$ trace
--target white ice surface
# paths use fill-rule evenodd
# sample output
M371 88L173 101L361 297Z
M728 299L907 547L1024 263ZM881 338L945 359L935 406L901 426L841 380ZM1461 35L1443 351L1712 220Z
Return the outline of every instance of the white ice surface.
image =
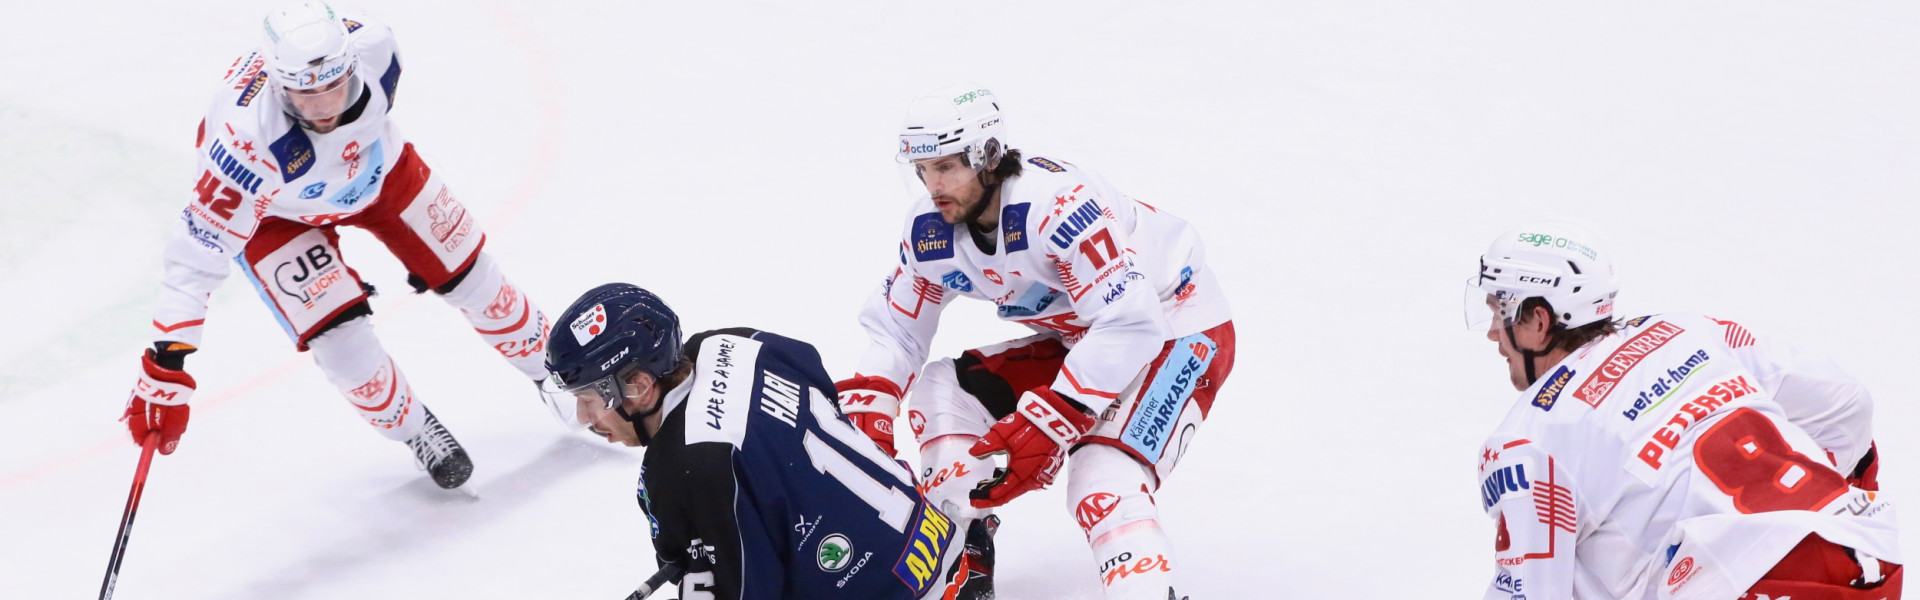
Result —
M1885 490L1905 498L1920 480L1915 432L1915 201L1920 189L1920 8L1911 2L1702 1L1605 3L1312 1L1140 3L886 2L402 2L370 6L396 28L406 67L394 117L487 226L490 250L551 315L591 285L623 279L661 292L692 330L745 324L816 343L834 374L847 375L866 345L854 313L889 268L906 201L891 136L909 97L957 79L984 82L1003 98L1015 141L1101 171L1127 192L1196 223L1236 310L1241 356L1212 418L1158 504L1181 553L1181 588L1195 598L1477 598L1489 579L1492 530L1476 504L1475 451L1514 397L1492 345L1460 327L1459 288L1492 236L1533 218L1570 217L1600 230L1619 257L1622 314L1700 310L1833 354L1876 392ZM414 469L406 449L372 433L289 343L240 277L213 296L205 347L188 365L202 384L180 452L156 460L120 581L118 598L620 598L651 571L652 559L632 493L640 452L557 433L519 378L438 299L408 295L401 269L369 235L347 233L347 259L384 293L375 300L380 333L419 393L470 450L478 468L465 492L439 490ZM162 236L192 188L192 130L230 59L253 42L268 2L12 2L0 49L0 549L0 598L92 598L97 592L137 455L117 419L147 335ZM1006 600L1099 597L1094 563L1058 489L1010 506L1000 538L1000 587ZM955 307L935 351L945 354L1019 334L977 302Z

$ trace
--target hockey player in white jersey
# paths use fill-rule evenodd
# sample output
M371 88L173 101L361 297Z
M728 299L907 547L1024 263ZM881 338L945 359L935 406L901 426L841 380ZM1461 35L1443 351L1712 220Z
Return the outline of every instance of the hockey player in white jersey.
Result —
M1006 146L1005 123L992 91L966 84L938 90L913 101L900 136L898 160L912 168L925 189L908 210L897 266L860 314L872 343L853 377L838 384L843 412L891 454L896 449L892 425L906 391L909 423L920 443L926 496L967 528L965 554L950 572L946 598L992 598L992 509L1052 482L1065 466L1070 513L1084 530L1108 598L1163 600L1171 597L1178 560L1158 521L1154 495L1192 440L1233 364L1235 338L1227 304L1207 265L1198 234L1186 221L1120 193L1097 175L1058 158L1026 155ZM1026 325L1038 334L927 362L939 315L950 299L965 296L993 302L1001 319ZM1006 454L1006 469L995 469L995 454Z
M1496 240L1481 259L1480 274L1468 282L1466 300L1470 326L1483 329L1507 362L1511 382L1523 393L1480 453L1481 501L1494 526L1495 572L1486 599L1550 598L1875 600L1900 598L1902 573L1892 506L1876 490L1870 395L1860 384L1823 356L1798 350L1728 320L1692 314L1660 314L1623 320L1612 318L1618 286L1608 250L1590 233L1564 222L1531 223Z
M402 370L384 351L369 322L371 286L364 285L337 246L336 226L356 226L371 232L406 267L417 293L430 290L461 311L478 334L537 388L548 373L542 363L548 322L528 298L505 279L498 264L482 249L485 238L476 220L389 118L403 69L390 27L359 14L345 14L324 3L310 2L271 12L264 20L261 45L233 61L197 133L197 182L164 253L165 275L154 319L154 347L147 352L125 417L137 443L150 431L161 432L161 453L171 453L187 423L194 379L184 372L184 358L200 346L208 296L238 267L300 351L311 350L318 365L356 411L382 435L407 444L438 485L450 488L465 482L473 466L462 447L414 395Z

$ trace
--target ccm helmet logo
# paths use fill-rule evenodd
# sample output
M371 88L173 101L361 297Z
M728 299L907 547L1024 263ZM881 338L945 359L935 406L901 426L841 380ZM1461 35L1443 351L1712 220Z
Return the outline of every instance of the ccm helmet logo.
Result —
M1537 284L1551 286L1557 285L1557 278L1553 279L1532 275L1521 274L1516 279L1523 283Z
M623 348L620 352L601 365L600 370L604 371L611 368L614 365L629 354L631 348Z

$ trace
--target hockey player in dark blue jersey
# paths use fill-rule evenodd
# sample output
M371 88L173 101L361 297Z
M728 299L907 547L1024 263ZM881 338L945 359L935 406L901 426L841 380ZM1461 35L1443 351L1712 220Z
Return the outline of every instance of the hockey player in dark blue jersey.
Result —
M750 600L841 598L905 600L926 597L939 583L943 557L957 530L950 520L921 496L909 471L849 424L836 406L833 382L812 345L744 327L695 334L683 347L677 316L656 296L634 285L614 283L589 290L556 321L568 330L551 335L546 359L558 397L577 400L558 411L612 443L647 447L640 478L639 503L650 519L655 552L661 565L684 569L680 597Z

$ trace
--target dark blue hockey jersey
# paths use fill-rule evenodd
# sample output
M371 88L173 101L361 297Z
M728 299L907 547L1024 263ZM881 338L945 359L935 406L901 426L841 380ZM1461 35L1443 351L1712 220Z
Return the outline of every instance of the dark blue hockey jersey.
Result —
M681 563L686 569L680 597L755 600L832 598L909 599L922 597L939 577L943 554L957 530L951 521L920 495L909 472L846 421L835 404L834 386L813 346L772 334L741 329L695 335L686 352L696 360L692 376L663 397L665 417L643 460L639 501L652 523L653 542L661 563Z

